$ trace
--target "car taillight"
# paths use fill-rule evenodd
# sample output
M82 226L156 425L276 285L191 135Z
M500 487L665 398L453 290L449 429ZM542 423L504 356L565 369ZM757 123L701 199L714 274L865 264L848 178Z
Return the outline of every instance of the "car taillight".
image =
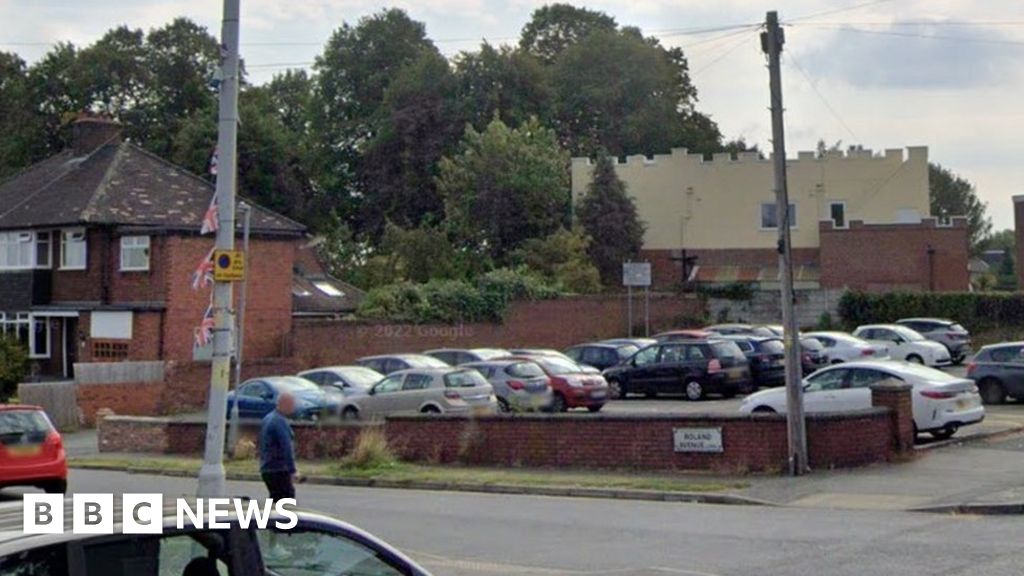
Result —
M972 361L967 364L966 371L966 373L968 377L972 376L973 372L976 370L977 366L976 362Z
M949 399L953 398L958 394L955 392L951 392L928 390L924 390L920 392L922 396L932 399Z
M510 389L517 390L523 390L525 387L525 383L517 380L510 380L506 383Z
M57 431L53 430L48 433L44 442L45 445L53 447L55 451L59 451L63 448L62 439L60 435Z
M869 356L873 355L875 351L874 350L873 348L866 348L862 350L861 355L864 356Z
M720 360L716 358L709 361L707 370L709 374L714 374L722 371L722 366Z
M444 393L444 397L448 399L456 400L457 399L461 399L461 397L457 391L451 390L446 390Z

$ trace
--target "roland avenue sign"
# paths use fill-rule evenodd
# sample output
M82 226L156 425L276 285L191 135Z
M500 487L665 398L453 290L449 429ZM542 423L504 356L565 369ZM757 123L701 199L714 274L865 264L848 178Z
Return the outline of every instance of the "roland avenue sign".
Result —
M709 427L707 428L673 428L674 451L678 453L723 453L722 427Z

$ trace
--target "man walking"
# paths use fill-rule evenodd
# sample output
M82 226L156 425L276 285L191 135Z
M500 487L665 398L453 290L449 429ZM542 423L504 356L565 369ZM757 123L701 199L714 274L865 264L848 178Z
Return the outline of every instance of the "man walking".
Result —
M295 408L295 398L287 392L282 392L278 397L275 409L263 418L260 434L260 469L262 478L268 490L271 499L296 498L293 480L297 472L295 462L293 441L294 435L288 420Z

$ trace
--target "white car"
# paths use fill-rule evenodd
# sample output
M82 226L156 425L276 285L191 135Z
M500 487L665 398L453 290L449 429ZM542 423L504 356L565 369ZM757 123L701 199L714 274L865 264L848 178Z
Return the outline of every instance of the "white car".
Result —
M956 377L935 369L900 361L858 361L824 368L804 380L804 405L807 412L834 412L866 409L872 406L870 385L892 378L912 385L913 416L916 432L928 432L937 438L950 438L960 427L981 422L986 414L978 390L970 379ZM741 413L786 413L786 389L774 388L755 393L746 398L740 408Z
M830 364L835 364L852 361L889 359L888 347L883 344L873 344L849 334L841 332L812 332L801 335L805 338L812 338L820 342L825 349L824 351Z
M876 345L887 345L891 359L902 360L934 367L948 366L952 364L950 352L944 345L927 339L919 333L907 327L895 324L863 325L854 331L853 335L868 341Z

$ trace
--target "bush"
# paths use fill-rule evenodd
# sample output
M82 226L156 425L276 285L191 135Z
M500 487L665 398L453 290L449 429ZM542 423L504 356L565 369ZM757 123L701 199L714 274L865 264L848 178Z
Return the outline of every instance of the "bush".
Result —
M351 453L343 458L339 463L342 468L353 469L376 469L394 466L398 461L389 445L382 426L371 426L363 429L358 436L354 447Z
M971 331L981 331L1012 327L1024 328L1024 294L1014 293L921 293L899 292L880 294L857 292L846 292L839 302L839 315L845 327L851 328L864 324L895 321L900 318L913 317L931 317L946 318L959 322Z
M0 335L0 402L5 402L16 393L18 384L24 380L28 370L28 354L24 347L14 339Z
M525 267L515 268L502 268L493 270L479 277L477 281L477 286L484 294L501 299L506 302L514 300L535 300L552 299L559 296L559 291Z
M754 291L752 285L745 283L732 283L729 284L713 286L698 286L698 293L704 297L713 298L717 298L736 301L748 301L753 299Z

